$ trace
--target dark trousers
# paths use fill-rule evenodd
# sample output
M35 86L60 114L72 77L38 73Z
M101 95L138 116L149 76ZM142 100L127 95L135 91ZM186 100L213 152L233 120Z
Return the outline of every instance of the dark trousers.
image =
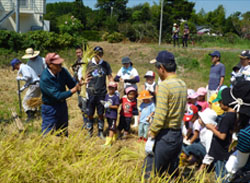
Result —
M145 169L145 178L147 179L149 178L152 171L154 168L154 173L159 175L160 177L166 170L168 174L172 174L178 167L179 160L179 156L181 152L183 138L182 135L181 130L177 130L165 129L160 131L160 132L157 136L155 142L154 151L154 155L149 155L145 158L143 168L143 172Z
M50 132L50 131L59 130L63 130L63 133L59 133L58 135L62 135L63 134L67 136L68 134L68 129L67 131L68 123L68 110L67 103L65 102L61 102L54 105L50 105L42 104L41 110L42 114L42 132L44 135Z
M184 35L183 37L182 44L183 42L183 47L188 47L188 35Z

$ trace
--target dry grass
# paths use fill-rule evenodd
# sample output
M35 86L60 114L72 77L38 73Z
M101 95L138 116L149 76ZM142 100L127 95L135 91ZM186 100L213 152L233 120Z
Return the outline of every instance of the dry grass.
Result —
M141 178L141 168L145 155L143 143L137 143L136 134L132 134L130 138L126 141L118 141L110 148L103 148L101 145L105 142L96 137L87 140L86 130L81 130L82 124L82 115L77 105L77 96L75 95L67 100L69 108L69 138L51 136L41 137L41 119L38 119L32 123L26 124L24 133L19 133L14 123L0 124L0 150L1 154L0 159L0 182L74 182L95 183L114 182L112 183L125 182L129 183L144 182ZM104 48L104 59L110 62L114 75L121 68L121 58L124 56L130 56L141 77L140 89L144 81L143 76L147 70L155 70L153 66L149 64L149 61L154 58L159 50L165 49L164 46L156 49L153 45L135 44L109 44L102 42L97 44ZM1 118L10 119L8 108L15 106L18 111L18 97L16 92L17 86L15 79L15 74L11 70L1 68L0 71L1 82L0 93L0 110ZM180 68L178 73L186 82L188 86L195 89L201 86L205 86L205 82L201 80L199 74L190 70L187 72L184 68ZM184 173L174 182L205 182L211 182L212 177L205 174L183 177ZM73 62L75 57L73 50L66 50L59 54L65 59L65 66L69 65ZM187 51L182 51L173 49L168 50L178 52L178 55L185 55L189 54L193 57L199 58L204 54L203 52L191 53ZM151 182L165 182L160 178L154 178ZM98 43L91 43L92 47Z

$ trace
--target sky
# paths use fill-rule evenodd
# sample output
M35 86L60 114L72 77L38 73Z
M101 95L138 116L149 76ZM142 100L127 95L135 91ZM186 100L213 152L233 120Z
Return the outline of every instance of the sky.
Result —
M194 2L195 2L195 8L196 12L199 12L202 7L205 11L206 12L212 11L218 7L218 5L222 4L224 7L226 11L226 16L228 16L233 13L237 11L244 13L248 11L250 11L250 0L189 0L187 1ZM132 7L136 5L145 3L146 2L150 3L151 5L155 3L154 2L158 4L161 1L159 0L129 0L127 5L128 7ZM96 5L97 0L83 0L84 5L87 6L88 6L93 9L95 8L95 3ZM66 2L75 1L73 0L47 0L47 3L58 2Z

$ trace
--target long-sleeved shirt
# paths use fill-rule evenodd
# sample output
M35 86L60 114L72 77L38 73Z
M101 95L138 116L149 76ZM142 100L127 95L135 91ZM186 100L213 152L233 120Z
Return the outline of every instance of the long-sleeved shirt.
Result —
M54 75L50 72L48 68L46 68L43 72L40 79L40 86L42 93L42 99L43 103L50 105L53 105L59 102L62 102L73 94L71 92L70 90L66 91L66 86L70 89L72 89L75 85L75 83L69 72L64 68L58 73L55 75Z
M22 80L26 82L24 86L26 88L30 85L35 83L35 82L39 81L39 78L35 72L31 67L27 65L22 63L20 66L19 70L18 71L17 76L18 76L20 80Z
M47 66L46 67L45 59L42 57L38 56L34 59L36 60L30 60L27 62L27 66L28 65L34 70L37 75L38 76L40 77L43 71Z
M165 80L160 83L157 95L157 101L155 113L153 122L151 125L150 129L151 133L155 136L163 129L180 129L182 120L185 110L187 94L187 91L186 84L174 74L175 75L168 76Z

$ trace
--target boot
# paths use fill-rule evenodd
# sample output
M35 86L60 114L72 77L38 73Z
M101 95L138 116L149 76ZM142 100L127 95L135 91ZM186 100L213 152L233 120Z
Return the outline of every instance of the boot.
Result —
M106 141L104 145L105 146L111 146L112 144L112 137L106 137Z
M104 135L102 130L99 130L98 133L98 137L102 139L105 139ZM111 138L111 140L112 140L112 139Z
M114 143L117 139L118 138L118 134L116 133L115 133L112 138L112 142Z
M138 115L134 116L134 125L131 127L135 128L138 127L138 116L136 116Z
M29 110L25 113L27 114L27 118L25 122L27 123L33 120L34 118L34 112L30 110Z
M93 127L94 119L89 120L91 119L89 119L86 125L86 129L88 130L88 136L91 137L93 136Z

